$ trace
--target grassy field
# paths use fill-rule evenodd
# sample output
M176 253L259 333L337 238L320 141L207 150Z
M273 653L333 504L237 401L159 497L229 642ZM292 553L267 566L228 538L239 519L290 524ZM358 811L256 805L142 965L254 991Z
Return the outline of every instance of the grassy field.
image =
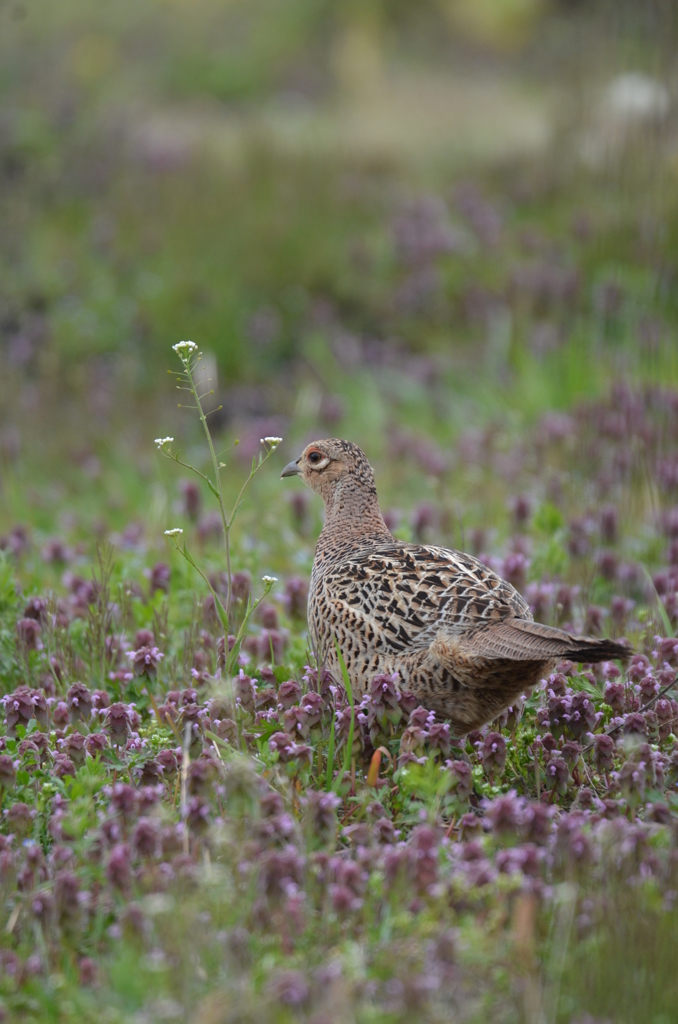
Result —
M353 5L340 15L324 3L153 0L105 5L36 2L0 6L0 1020L56 1022L394 1024L398 1021L659 1024L678 1021L674 959L678 850L678 384L678 221L672 55L676 19L670 6L466 2ZM538 620L629 640L637 651L628 665L566 665L484 730L461 739L382 677L364 697L318 671L307 638L305 601L322 508L280 470L312 438L346 436L366 449L390 526L398 537L461 548L478 555L522 591ZM180 340L193 339L203 356L195 368L219 462L219 484L192 396L175 390ZM255 464L228 536L231 582L216 489L233 510Z

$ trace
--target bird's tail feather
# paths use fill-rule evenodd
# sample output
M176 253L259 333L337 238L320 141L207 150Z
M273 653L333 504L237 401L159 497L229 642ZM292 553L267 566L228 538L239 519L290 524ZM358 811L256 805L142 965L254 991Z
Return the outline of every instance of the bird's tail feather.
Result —
M601 639L570 634L560 629L524 619L508 619L476 631L470 640L477 653L490 657L524 661L533 660L566 659L578 662L595 662L629 658L633 653L633 648L610 639Z

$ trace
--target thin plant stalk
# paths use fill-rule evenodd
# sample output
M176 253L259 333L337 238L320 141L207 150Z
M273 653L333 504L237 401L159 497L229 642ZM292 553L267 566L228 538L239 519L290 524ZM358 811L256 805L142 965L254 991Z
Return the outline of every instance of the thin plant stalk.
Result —
M253 458L250 473L241 487L231 513L227 516L220 473L224 465L217 456L203 404L204 398L213 393L213 389L200 394L195 379L195 369L202 356L197 345L190 341L181 341L173 347L184 368L176 376L178 389L189 391L196 404L188 407L197 410L206 437L211 459L214 478L181 459L171 448L174 439L170 437L156 439L156 445L164 455L197 475L206 483L218 502L223 532L226 558L227 594L225 608L208 579L188 552L185 546L178 548L187 560L200 574L210 588L224 633L224 642L228 646L232 601L232 583L230 533L244 496L245 490L253 478L282 440L277 437L262 438L263 452ZM260 601L247 609L244 621L238 634L239 638L250 616ZM165 533L172 537L181 534L181 530L169 530ZM234 657L226 661L236 661L238 644L236 644ZM269 584L263 597L271 590Z
M231 651L225 650L226 664L226 673L231 674L238 656L243 636L249 620L254 612L261 603L270 593L276 579L272 577L263 576L264 590L261 596L252 604L248 598L248 604L244 616L237 633L234 638L234 643ZM206 574L195 560L185 544L179 545L176 539L177 535L176 531L166 531L175 548L198 573L209 589L214 599L216 613L225 632L225 641L228 646L228 617L222 601Z
M353 745L355 722L355 708L351 683L345 662L338 644L335 639L335 646L342 674L344 685L351 709L351 717L346 749L344 755L342 768L332 788L336 792L341 785L345 776L350 770L353 757Z

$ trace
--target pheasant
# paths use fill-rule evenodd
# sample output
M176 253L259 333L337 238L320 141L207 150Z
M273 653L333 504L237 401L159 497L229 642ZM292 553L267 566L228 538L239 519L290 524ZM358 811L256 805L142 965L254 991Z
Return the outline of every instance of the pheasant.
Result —
M375 674L398 673L400 687L413 693L425 707L448 720L458 737L490 721L550 672L561 659L590 663L628 657L632 649L612 640L573 635L557 628L535 622L524 597L475 557L458 551L400 541L392 536L381 514L372 470L362 450L348 440L326 439L310 443L297 460L286 465L281 477L298 476L325 501L325 522L317 544L308 599L309 629L316 654L338 683L343 678L335 646L339 647L355 693L366 693Z

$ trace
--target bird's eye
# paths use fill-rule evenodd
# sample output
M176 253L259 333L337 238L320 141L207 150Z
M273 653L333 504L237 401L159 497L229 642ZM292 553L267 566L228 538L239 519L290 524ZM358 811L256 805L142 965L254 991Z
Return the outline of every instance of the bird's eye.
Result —
M312 451L308 454L307 459L310 464L314 466L317 465L321 461L322 457L321 453L317 451Z

